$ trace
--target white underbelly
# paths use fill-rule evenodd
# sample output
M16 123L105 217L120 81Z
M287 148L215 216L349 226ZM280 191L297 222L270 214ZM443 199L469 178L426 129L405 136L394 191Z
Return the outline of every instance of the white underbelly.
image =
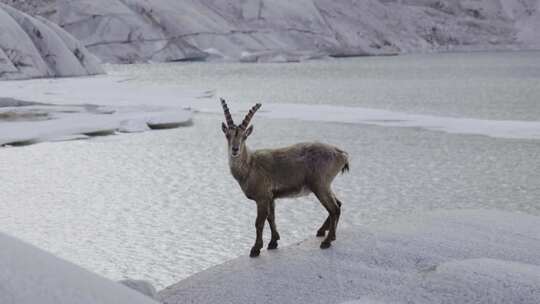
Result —
M297 188L293 188L279 187L275 188L273 192L275 196L275 198L293 198L306 196L310 194L312 190L304 186L302 187Z

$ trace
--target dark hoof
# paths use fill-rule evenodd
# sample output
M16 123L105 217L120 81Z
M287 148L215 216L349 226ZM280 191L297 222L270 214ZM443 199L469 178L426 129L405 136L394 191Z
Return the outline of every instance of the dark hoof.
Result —
M319 230L316 235L318 237L323 237L325 236L325 232L327 231L321 230L323 231Z
M250 252L250 257L256 257L260 255L260 249L252 248Z
M273 250L278 248L278 244L277 240L274 240L270 241L267 247L269 250Z
M321 249L326 249L330 247L331 247L331 242L323 241L320 246Z

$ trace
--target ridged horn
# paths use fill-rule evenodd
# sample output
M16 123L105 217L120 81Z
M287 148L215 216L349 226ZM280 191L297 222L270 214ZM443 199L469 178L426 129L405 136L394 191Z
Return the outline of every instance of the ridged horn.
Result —
M256 112L261 106L261 105L262 104L258 103L250 109L248 113L245 117L242 123L239 127L244 130L247 129L248 126L253 116Z
M223 108L224 113L227 124L228 127L230 128L235 126L234 122L225 100L222 98L220 98L221 104Z

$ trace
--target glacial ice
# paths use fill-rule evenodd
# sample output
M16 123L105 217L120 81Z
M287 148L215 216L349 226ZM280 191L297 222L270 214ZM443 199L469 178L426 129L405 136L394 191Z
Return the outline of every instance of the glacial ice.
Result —
M2 29L0 33L0 79L22 79L40 77L79 76L99 74L104 72L95 56L91 54L69 34L51 22L39 17L35 18L0 2L0 25Z
M540 39L535 33L540 29L538 0L455 1L415 0L400 1L394 0L367 0L363 1L341 0L333 1L311 0L275 0L271 1L257 0L240 1L232 0L179 0L57 0L47 4L48 10L43 14L79 39L92 52L106 62L119 63L176 61L185 60L226 60L254 62L259 61L288 62L330 56L384 55L423 51L516 49L538 48Z

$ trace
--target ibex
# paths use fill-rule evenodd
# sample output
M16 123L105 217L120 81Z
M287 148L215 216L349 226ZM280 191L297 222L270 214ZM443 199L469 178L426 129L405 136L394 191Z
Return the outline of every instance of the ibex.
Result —
M222 123L222 129L227 139L230 171L238 183L247 198L255 201L257 205L256 230L256 241L250 252L251 257L258 256L263 245L262 233L266 219L271 229L271 240L268 245L269 250L277 248L280 237L276 227L275 218L275 200L281 198L305 195L313 193L328 212L329 216L318 230L316 236L323 237L329 231L327 236L321 243L320 248L325 249L331 247L331 242L336 239L336 230L340 215L341 202L337 199L331 188L331 183L341 170L342 174L349 170L348 154L334 146L321 143L301 143L278 149L263 149L252 152L246 147L246 140L253 131L253 126L248 126L255 112L262 106L258 104L252 107L239 126L235 125L225 100L220 99L227 123Z

